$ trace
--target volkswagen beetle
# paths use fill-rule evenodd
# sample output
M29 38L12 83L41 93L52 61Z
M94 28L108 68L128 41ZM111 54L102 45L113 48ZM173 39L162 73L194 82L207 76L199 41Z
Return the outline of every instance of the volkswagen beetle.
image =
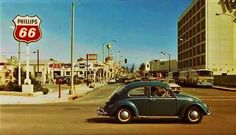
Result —
M140 82L136 82L126 85L119 89L114 92L106 103L104 107L99 107L96 114L105 116L116 117L117 120L122 123L126 123L131 122L133 118L137 118L159 116L176 116L188 122L193 124L200 123L204 115L210 115L210 110L206 104L196 97L188 95L174 93L170 88L168 84L160 82L152 81L142 81Z

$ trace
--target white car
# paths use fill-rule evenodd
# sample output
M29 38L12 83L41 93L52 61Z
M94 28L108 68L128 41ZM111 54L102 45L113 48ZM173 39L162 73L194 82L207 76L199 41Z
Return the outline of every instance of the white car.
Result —
M116 80L113 78L112 78L108 80L108 84L112 84L116 83Z
M174 83L168 83L174 93L180 93L181 92L181 88L178 84Z
M181 91L181 86L177 84L176 84L174 79L165 79L160 81L163 82L168 83L170 87L174 93L180 93Z

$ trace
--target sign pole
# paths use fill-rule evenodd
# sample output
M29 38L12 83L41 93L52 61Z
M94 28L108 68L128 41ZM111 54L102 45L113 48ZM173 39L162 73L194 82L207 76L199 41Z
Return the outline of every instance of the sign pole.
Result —
M29 75L29 62L30 48L28 43L26 46L27 59L26 57L27 60L26 63L27 61L26 66L26 79L24 80L24 84L26 84L31 85L31 81Z
M22 86L22 92L25 93L33 93L34 92L33 88L33 84L32 86L31 81L29 75L29 64L30 50L29 44L27 42L26 49L26 56L27 54L26 63L26 79L24 80L24 84Z

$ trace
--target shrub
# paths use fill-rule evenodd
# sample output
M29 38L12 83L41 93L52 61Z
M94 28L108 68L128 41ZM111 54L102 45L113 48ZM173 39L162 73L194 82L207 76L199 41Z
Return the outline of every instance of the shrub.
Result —
M43 91L43 86L42 88L41 84L39 84L38 82L34 84L34 92Z
M14 83L10 82L6 85L1 85L0 87L0 91L13 91L22 92L22 87Z
M49 90L48 88L43 88L43 90L42 90L44 95L48 94Z
M6 86L1 85L0 87L0 91L6 90L5 89Z
M12 91L22 92L22 86L20 86L17 84L13 84L12 87Z

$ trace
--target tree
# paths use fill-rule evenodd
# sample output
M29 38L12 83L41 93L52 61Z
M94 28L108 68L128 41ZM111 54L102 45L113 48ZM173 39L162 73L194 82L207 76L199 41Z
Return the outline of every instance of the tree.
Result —
M124 70L127 68L123 66L121 67L123 71Z
M18 84L18 67L14 68L13 76L16 80L15 79L14 83ZM21 82L25 82L24 81L26 77L26 72L22 70L24 69L21 68Z
M139 69L141 72L145 71L145 65L146 64L142 63L139 68Z
M130 73L134 73L135 65L136 64L133 64L130 70Z

